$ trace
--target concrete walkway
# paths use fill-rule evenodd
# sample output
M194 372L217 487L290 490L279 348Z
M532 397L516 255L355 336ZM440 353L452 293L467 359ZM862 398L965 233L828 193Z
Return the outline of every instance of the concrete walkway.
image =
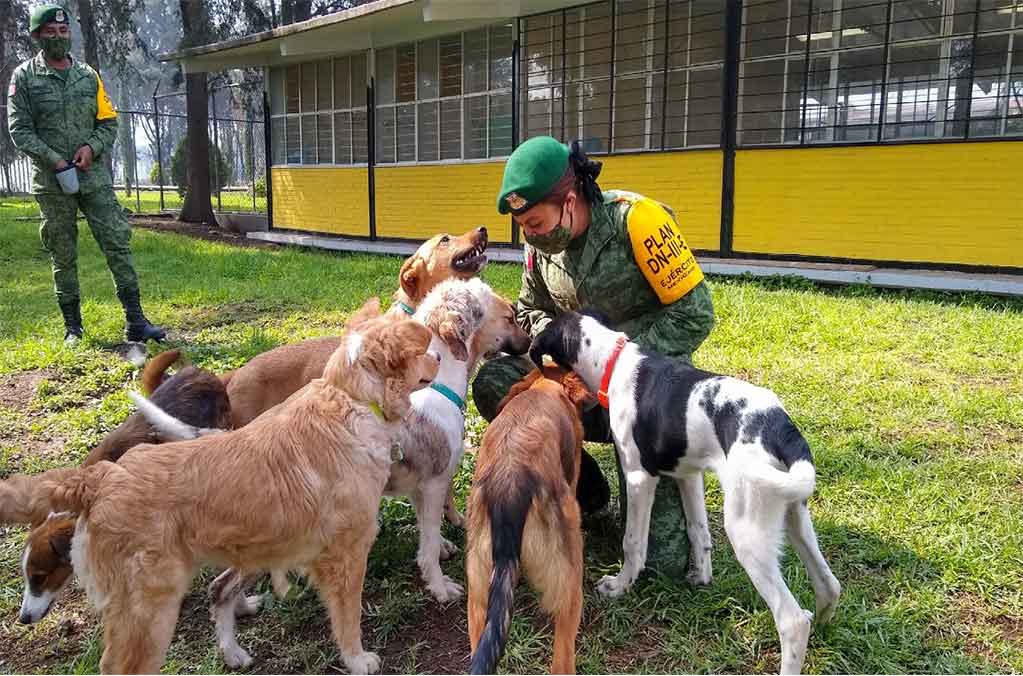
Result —
M924 289L957 292L973 291L1000 295L1023 296L1023 275L986 273L972 273L917 269L904 269L857 264L838 264L780 261L757 259L729 259L701 256L697 258L706 274L733 276L747 274L760 277L781 276L796 276L819 282L833 284L867 284L878 287ZM248 238L279 243L342 251L374 253L408 256L419 246L413 242L359 240L280 231L248 233ZM493 246L486 252L491 261L522 263L522 251L519 247Z

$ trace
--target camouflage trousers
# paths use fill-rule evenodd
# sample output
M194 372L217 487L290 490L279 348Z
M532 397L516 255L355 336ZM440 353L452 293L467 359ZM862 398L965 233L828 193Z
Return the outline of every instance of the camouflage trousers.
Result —
M105 257L119 295L138 293L138 283L130 248L131 228L112 189L108 187L90 193L70 195L58 194L37 194L36 198L42 214L40 233L41 243L51 259L56 296L61 305L79 303L80 295L77 267L78 240L77 215L79 208L85 216L92 234Z
M657 486L650 522L646 566L672 578L681 578L687 570L689 545L686 530L686 521L679 491L676 482L668 477L662 477ZM481 415L490 422L495 417L498 404L511 387L534 368L529 358L505 356L483 363L472 384L473 400ZM613 443L607 409L596 407L583 414L585 440L594 443ZM592 476L593 471L600 473L599 465L584 451L577 496L585 512L587 502L592 502L598 496L588 495L587 491L599 490ZM623 530L627 511L626 487L620 461L616 463L619 490L620 524Z

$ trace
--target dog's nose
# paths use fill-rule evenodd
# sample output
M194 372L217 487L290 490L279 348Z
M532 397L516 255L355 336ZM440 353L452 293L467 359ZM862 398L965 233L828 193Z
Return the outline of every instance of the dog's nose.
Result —
M480 226L477 231L479 234L484 235L484 236L488 234L487 228L484 226Z
M441 361L441 356L439 353L429 349L428 354L432 356L439 362Z
M22 611L19 616L19 622L26 625L32 624L33 620L30 614L26 611Z

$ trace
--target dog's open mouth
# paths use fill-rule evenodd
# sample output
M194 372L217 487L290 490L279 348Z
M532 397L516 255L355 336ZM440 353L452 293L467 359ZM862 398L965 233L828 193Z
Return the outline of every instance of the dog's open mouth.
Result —
M486 236L482 236L473 247L459 253L452 259L452 268L459 273L477 274L484 266L488 260L484 252L488 244L488 240Z

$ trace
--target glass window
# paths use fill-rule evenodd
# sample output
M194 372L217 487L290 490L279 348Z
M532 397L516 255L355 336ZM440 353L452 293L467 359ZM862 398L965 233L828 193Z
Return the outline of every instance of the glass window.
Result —
M353 162L352 155L352 113L348 112L343 112L334 114L334 162L337 164L349 164Z
M510 92L505 94L492 94L489 98L489 142L488 157L499 157L509 155L512 151L512 97Z
M416 100L416 52L415 45L409 44L397 48L396 55L395 95L398 102L408 102Z
M487 108L488 100L485 95L465 98L464 105L465 154L466 159L474 159L487 157Z
M437 98L439 94L438 60L438 43L436 39L419 42L418 53L418 80L419 84L418 99L424 99Z
M385 105L394 103L395 71L395 52L393 48L376 51L376 74L375 91L377 104Z
M465 33L464 38L464 92L469 93L475 93L485 91L487 87L487 74L488 70L487 51L487 33L484 29Z
M462 53L461 46L461 36L458 35L440 39L440 97L458 96L462 93L461 84Z
M368 132L367 113L363 110L356 110L352 112L352 146L353 154L352 161L355 163L364 163L368 162Z
M351 107L352 103L351 91L350 62L349 58L344 58L336 59L334 63L334 109L347 109Z
M316 110L316 63L301 64L301 100L300 104L301 108L301 112L306 113Z
M285 113L284 80L284 72L282 68L273 68L269 70L270 80L270 87L269 85L270 94L271 114L274 115Z
M316 64L317 81L316 86L316 110L321 111L328 111L333 109L332 86L332 65L330 59Z
M317 164L317 120L315 114L301 115L301 164Z
M376 157L379 162L386 163L393 163L395 160L395 119L393 107L376 109Z
M419 144L419 161L435 161L439 159L439 104L435 102L418 104Z
M352 107L365 107L367 103L367 57L364 53L351 57L350 62Z
M316 116L317 122L316 130L317 138L317 161L321 164L329 164L334 162L333 155L333 136L332 115L329 111L325 113L321 113Z
M512 59L513 37L511 24L504 24L490 28L489 46L490 80L489 89L511 88L512 84Z
M286 113L300 113L300 85L301 75L300 66L295 66L289 66L286 71L286 84L285 89L287 98Z
M412 162L417 159L416 150L417 137L416 132L416 105L401 105L396 108L396 128L397 162Z
M461 145L461 99L440 101L440 160L460 159L462 150Z

